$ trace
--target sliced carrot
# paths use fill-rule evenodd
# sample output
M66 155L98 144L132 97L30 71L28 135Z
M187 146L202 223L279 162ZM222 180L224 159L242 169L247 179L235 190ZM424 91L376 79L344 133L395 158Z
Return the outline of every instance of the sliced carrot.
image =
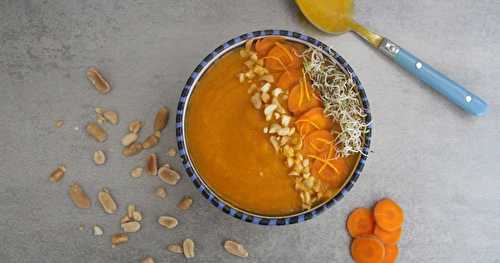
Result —
M311 168L311 173L312 175L335 188L340 187L345 181L349 173L349 167L345 159L341 158L333 159L334 153L329 155L327 150L317 157L313 155L309 155L308 157L315 160ZM328 159L327 156L331 156Z
M354 239L351 245L351 254L354 260L358 263L380 263L384 260L385 254L385 248L382 242L376 238L369 236L361 236Z
M317 130L330 130L334 125L331 119L326 116L322 107L314 107L305 113L301 115L295 123L295 125L301 136L305 136L311 132Z
M400 229L403 223L404 219L404 213L400 206L391 199L386 198L379 201L375 206L374 211L374 215L376 222L377 226L378 226L384 230L390 232Z
M328 150L330 145L334 143L334 138L330 131L324 130L318 130L310 133L304 137L302 150L301 151L303 155L317 155L320 153Z
M374 233L373 232L375 226L375 222L371 210L367 208L358 208L352 211L347 220L347 229L349 233L352 237L356 237L362 235Z
M284 41L282 40L284 39L277 37L267 37L257 41L255 45L255 49L259 57L261 57L266 56L270 49L274 47L276 42Z
M276 42L274 47L272 47L264 58L265 60L265 66L271 71L280 71L287 70L287 68L297 68L299 64L299 58L293 54L288 46L280 43ZM285 68L282 68L284 64Z
M276 86L283 89L289 89L293 87L298 83L300 76L300 72L301 71L292 69L284 72L283 73L278 80L277 84Z
M378 226L376 226L374 230L374 233L384 244L389 245L395 245L400 239L402 231L402 228L400 228L394 231L390 232L384 230Z
M383 261L381 262L384 263L392 263L396 262L397 258L399 254L399 249L397 245L385 245L385 256Z
M291 90L289 94L288 101L288 110L297 115L307 111L310 109L321 106L321 102L318 96L310 96L315 93L310 85L304 85L304 81L299 81L299 83L294 86ZM310 94L308 97L307 94Z

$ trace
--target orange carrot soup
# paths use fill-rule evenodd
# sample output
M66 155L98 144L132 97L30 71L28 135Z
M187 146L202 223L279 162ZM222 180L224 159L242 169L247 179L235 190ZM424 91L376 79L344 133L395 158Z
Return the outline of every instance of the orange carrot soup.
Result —
M195 168L206 184L222 199L235 208L254 214L268 216L285 216L305 211L328 200L340 190L354 169L363 145L362 136L366 129L362 107L357 90L349 77L334 63L315 48L276 37L267 37L256 41L249 40L245 46L231 50L216 61L201 77L189 101L186 118L187 149Z

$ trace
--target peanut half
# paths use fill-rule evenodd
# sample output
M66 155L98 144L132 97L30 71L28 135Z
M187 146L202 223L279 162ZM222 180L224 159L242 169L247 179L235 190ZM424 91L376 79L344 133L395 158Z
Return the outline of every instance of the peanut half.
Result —
M122 223L121 226L122 230L127 233L131 233L139 231L141 227L140 223L135 221L131 221L131 222Z
M93 160L96 165L103 165L106 161L106 156L104 152L101 150L97 150L99 151L94 152L93 156Z
M125 157L129 157L135 155L136 155L142 151L143 149L143 148L142 144L138 143L132 143L132 144L128 146L123 148L122 153Z
M169 112L168 108L161 106L155 117L154 126L154 130L157 131L162 131L166 126L168 122Z
M107 138L107 134L105 130L96 122L91 122L86 125L86 129L87 133L97 141L100 142L104 142Z
M128 235L125 233L117 233L112 236L112 241L111 239L112 245L112 247L116 247L118 245L128 242Z
M108 93L111 89L110 85L109 84L103 77L97 68L89 68L87 72L87 76L88 80L92 83L95 89L102 94L104 94Z
M190 208L193 202L192 198L189 196L184 196L178 204L177 207L182 210L186 210Z
M152 258L154 257L148 256L144 258L141 260L141 263L155 263L154 259Z
M106 111L102 113L102 114L105 119L109 122L114 125L117 125L119 121L119 117L117 113L113 111L109 110Z
M157 157L155 153L151 153L146 159L146 171L149 175L154 176L156 176L158 172L158 162Z
M69 191L69 195L75 205L79 208L85 209L90 208L91 204L91 202L89 198L85 192L82 188L78 183L72 183L70 186Z
M114 200L111 194L107 188L103 188L98 194L98 199L101 205L105 212L109 214L113 214L116 212L117 208L116 202Z
M138 138L138 134L136 133L131 132L122 137L121 141L122 145L127 146L128 146L135 142Z
M195 248L194 241L190 239L185 239L183 242L183 252L186 258L192 258L195 256L195 252L194 250Z
M176 218L169 216L161 216L160 218L159 216L158 223L161 225L167 228L167 229L171 229L175 228L178 224L178 220Z
M142 176L143 170L143 168L141 167L138 167L134 168L131 172L131 176L135 178Z
M177 244L170 244L165 248L169 251L173 253L181 254L183 253L183 249L181 245Z
M65 168L63 165L60 165L51 173L50 177L49 177L52 182L56 183L58 182L64 177L66 169Z
M149 149L155 146L159 143L159 137L154 134L148 136L145 140L142 145L144 149Z
M180 179L180 175L174 170L169 167L169 165L163 165L158 171L158 175L161 180L170 185L176 185Z
M249 255L247 250L240 244L236 242L231 240L227 240L226 242L225 240L224 246L225 250L229 253L236 256L245 258L246 257Z
M156 188L155 191L155 195L160 198L163 199L165 199L166 198L168 194L165 188L160 186L161 187Z
M129 131L136 134L139 133L139 132L143 125L141 121L137 120L133 120L135 121L130 122L128 127Z

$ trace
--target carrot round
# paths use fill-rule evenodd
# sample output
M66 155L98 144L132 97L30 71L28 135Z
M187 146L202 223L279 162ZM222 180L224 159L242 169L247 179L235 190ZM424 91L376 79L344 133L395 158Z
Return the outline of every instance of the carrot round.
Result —
M265 57L264 56L265 62L265 66L271 71L285 71L289 68L298 68L299 64L299 59L288 45L281 43L275 41L275 46L271 48Z
M262 57L266 55L270 50L270 49L274 47L276 42L282 41L284 39L277 37L267 37L257 41L255 45L255 49L259 57Z
M333 136L330 131L324 130L318 130L312 132L306 136L303 141L303 147L301 151L303 155L317 155L322 152L329 150L329 145L334 144L334 140Z
M384 260L385 254L385 248L382 242L376 238L369 236L361 236L354 239L351 245L351 254L354 260L358 263L380 263Z
M326 116L322 107L316 107L309 110L303 114L295 121L295 125L301 136L305 136L311 132L317 130L330 130L334 125L331 119Z
M404 220L404 213L400 206L391 199L386 198L379 201L375 206L374 211L374 215L376 222L377 226L381 228L386 231L391 232L395 231L401 228Z
M402 231L402 228L399 228L398 230L390 232L384 230L378 226L376 226L373 233L385 244L388 245L395 245L400 239Z
M333 187L336 188L340 187L345 181L349 173L349 167L345 159L341 158L334 159L335 155L335 150L333 145L330 145L330 150L320 153L319 156L309 155L307 156L314 160L311 170L312 175Z
M399 254L399 249L397 245L385 245L385 256L383 261L381 262L384 263L392 263L396 262L397 258Z
M372 212L367 208L357 208L350 214L347 220L347 229L349 233L352 237L356 237L361 235L372 234L375 226L375 223Z
M300 78L300 71L298 70L292 70L294 69L283 72L283 73L278 80L276 86L283 89L289 89L295 86L298 82Z
M288 110L297 115L305 112L310 109L321 106L321 102L318 95L312 88L308 82L306 83L302 80L300 80L299 83L294 86L291 90L289 94L288 101Z

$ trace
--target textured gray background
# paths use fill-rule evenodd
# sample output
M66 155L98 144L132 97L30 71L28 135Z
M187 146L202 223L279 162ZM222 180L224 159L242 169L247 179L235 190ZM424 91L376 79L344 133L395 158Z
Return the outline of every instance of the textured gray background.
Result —
M500 114L498 110L500 93L500 2L495 0L465 1L357 0L357 16L360 21L391 38L484 98L491 106L487 117L475 118L464 113L411 77L352 34L335 37L319 33L304 21L291 1L176 1L114 0L27 1L3 0L0 6L0 262L138 262L144 255L152 255L160 262L184 262L183 257L167 253L164 246L191 236L195 240L197 256L190 262L350 262L348 237L344 229L346 216L354 207L371 205L379 198L389 196L397 200L405 210L407 218L401 243L400 262L500 262ZM304 32L325 41L345 57L357 72L366 87L375 121L373 147L364 173L348 197L318 218L302 224L285 227L263 227L240 222L209 206L184 176L178 187L168 187L169 197L161 202L150 193L161 182L155 178L145 177L135 180L128 175L131 168L141 163L146 153L126 160L120 154L119 138L124 134L127 121L137 118L147 121L146 131L150 131L153 115L161 104L174 108L181 89L189 74L202 57L225 40L245 32L265 28L282 28ZM97 204L88 210L77 210L66 195L68 185L74 181L80 182L95 202L97 191L104 186L110 187L120 206L119 215L105 215ZM119 230L118 220L128 202L136 203L145 216L142 231L132 235L128 244L111 250L109 235ZM104 106L118 111L122 122L116 127L107 126L111 137L103 144L95 143L82 132L83 124L93 118L94 106ZM113 85L113 91L104 97L89 87L84 71L91 66L98 66ZM246 245L251 255L247 260L241 260L226 254L221 247L226 238L236 239ZM161 160L181 169L180 162L163 154L174 142L174 126L172 121L155 151L161 153ZM168 213L179 218L180 224L174 231L164 231L156 222L157 217ZM60 163L64 163L69 171L61 183L51 184L47 176ZM181 214L174 206L183 194L193 195L195 201L192 210ZM96 149L106 149L110 161L103 167L95 167L89 156ZM104 227L105 236L92 237L90 227L97 223ZM65 119L64 129L52 128L55 119ZM78 231L82 223L86 230Z

